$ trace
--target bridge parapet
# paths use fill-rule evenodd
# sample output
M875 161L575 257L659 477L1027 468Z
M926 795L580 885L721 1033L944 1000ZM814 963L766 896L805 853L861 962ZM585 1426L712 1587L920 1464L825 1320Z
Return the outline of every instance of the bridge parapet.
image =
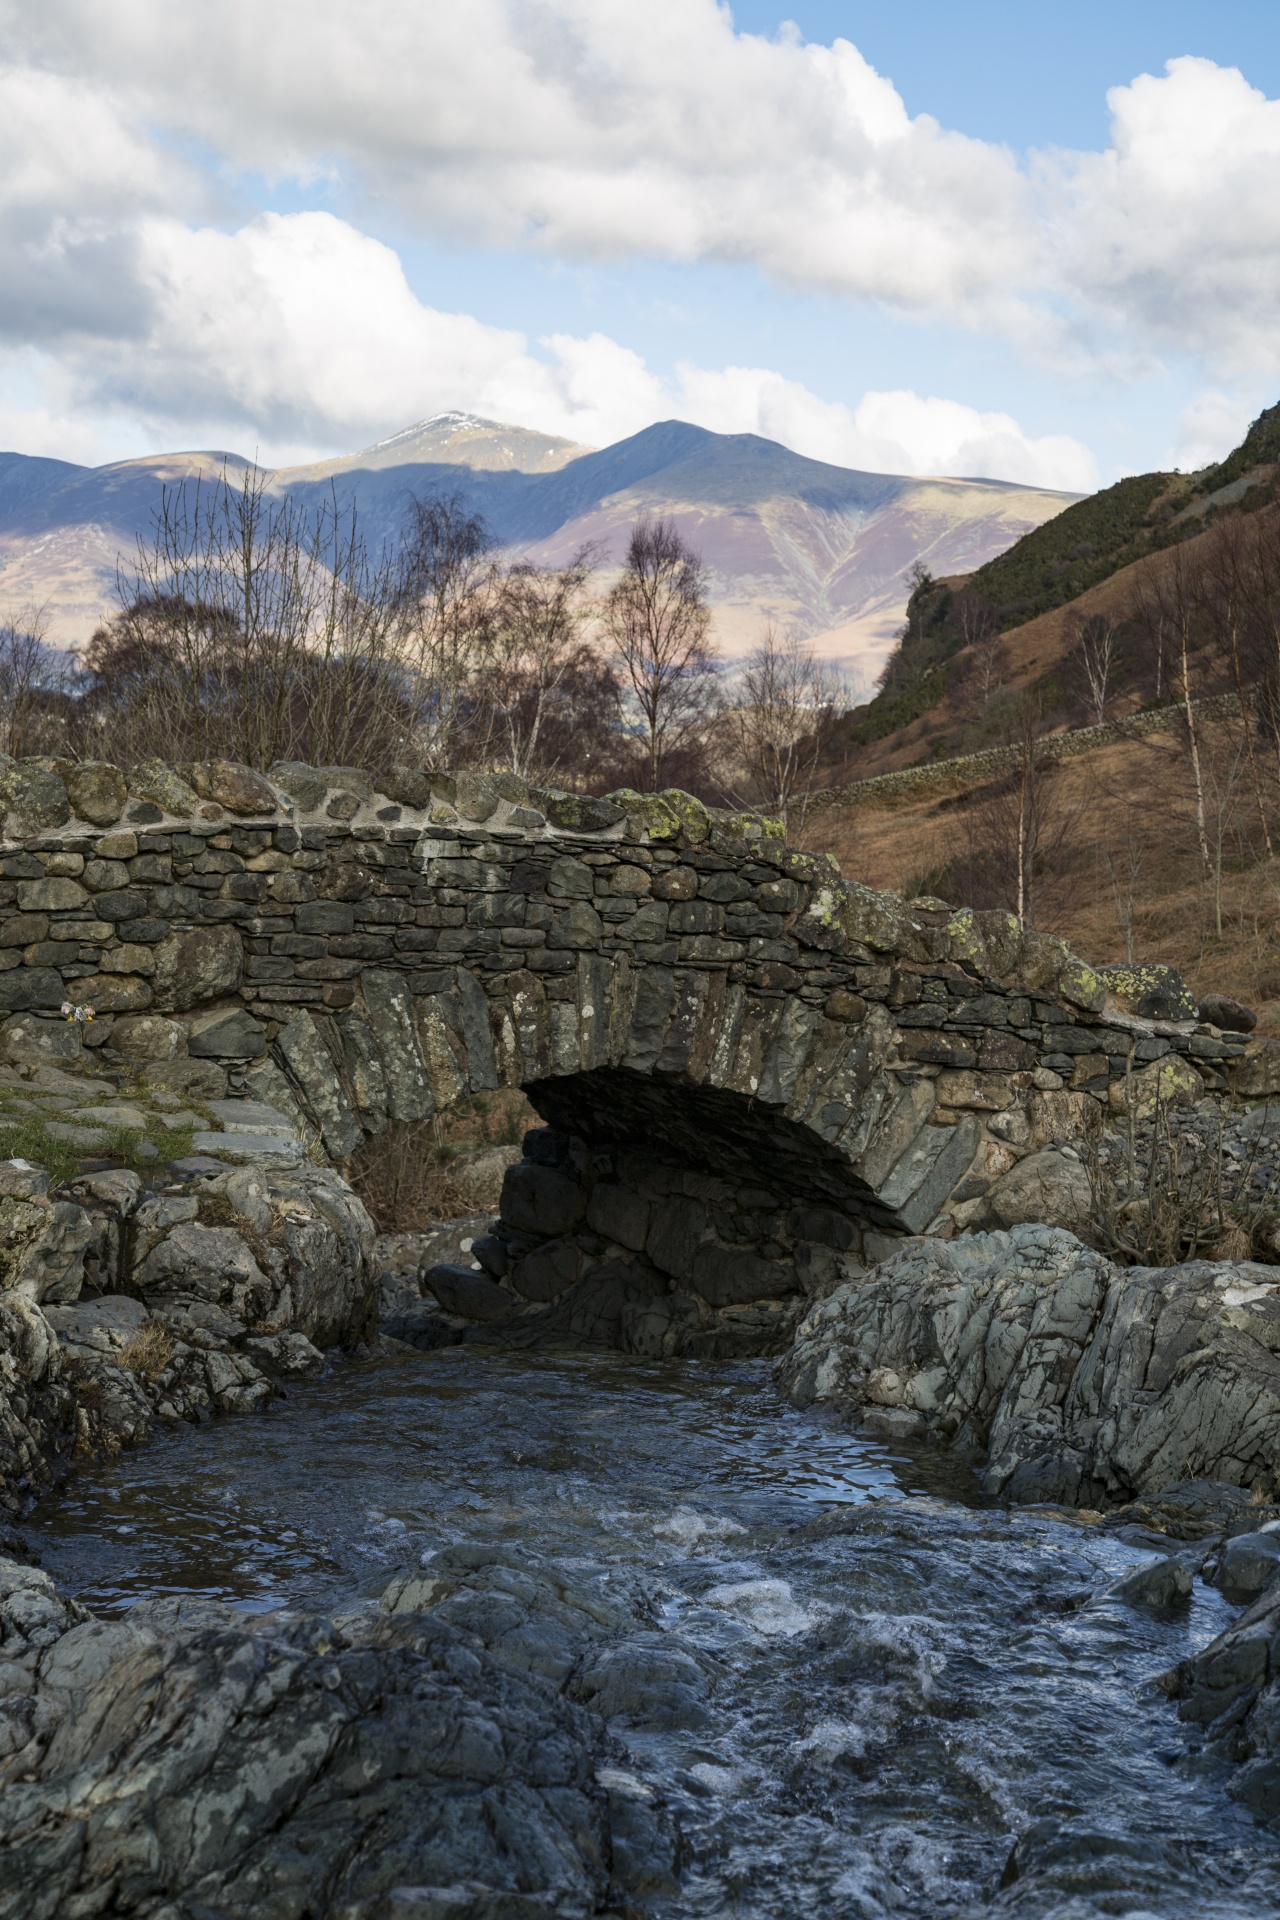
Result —
M1202 1028L1180 977L1164 967L1089 969L1052 936L1023 932L1012 917L902 899L843 880L830 861L787 846L776 821L709 811L687 795L584 797L533 790L514 778L278 766L268 778L228 763L119 772L39 761L0 768L8 805L0 858L0 1045L71 1003L95 1008L88 1040L181 1092L244 1093L284 1110L338 1162L393 1122L420 1122L470 1092L519 1084L565 1141L582 1194L573 1253L521 1285L521 1265L541 1244L528 1215L490 1265L508 1297L554 1302L597 1260L692 1289L702 1303L724 1285L705 1277L745 1251L792 1274L781 1294L804 1291L804 1264L831 1280L833 1261L796 1253L807 1208L848 1267L875 1249L867 1235L954 1229L994 1182L1043 1142L1083 1133L1101 1112L1122 1105L1156 1061L1175 1055L1185 1084L1215 1086L1244 1039ZM643 1191L656 1220L684 1182L702 1215L683 1270L599 1225L620 1200L590 1201L597 1186Z

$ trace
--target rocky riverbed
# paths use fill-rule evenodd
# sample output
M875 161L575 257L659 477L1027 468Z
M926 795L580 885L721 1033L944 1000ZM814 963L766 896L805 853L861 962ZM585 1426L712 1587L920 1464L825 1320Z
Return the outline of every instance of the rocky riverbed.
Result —
M0 1817L9 1875L0 1914L131 1913L176 1920L638 1912L675 1915L1096 1915L1123 1913L1261 1920L1280 1904L1280 1842L1229 1790L1238 1771L1216 1748L1193 1753L1158 1678L1197 1656L1236 1612L1220 1588L1187 1576L1168 1605L1151 1599L1151 1570L1192 1566L1207 1546L1134 1531L1134 1517L1086 1521L978 1502L969 1476L778 1401L765 1363L657 1363L607 1356L514 1355L465 1346L345 1363L257 1416L161 1431L154 1443L76 1481L26 1529L43 1569L6 1569L3 1607L10 1746Z
M20 1527L0 1565L0 1920L116 1912L153 1920L527 1920L550 1914L839 1914L1264 1916L1280 1907L1280 1578L1280 1268L1237 1260L1122 1269L1063 1230L1039 1226L903 1242L870 1272L831 1248L816 1260L822 1221L779 1219L781 1252L813 1285L790 1296L795 1342L779 1364L734 1355L737 1326L689 1321L694 1360L641 1334L618 1356L618 1310L581 1325L506 1290L501 1315L471 1312L466 1285L499 1291L490 1214L383 1240L338 1173L308 1161L286 1115L241 1098L212 1113L204 1141L138 1170L84 1163L62 1187L31 1165L0 1165L3 1494ZM689 1219L654 1190L641 1240L696 1249ZM35 1098L58 1068L28 1064Z

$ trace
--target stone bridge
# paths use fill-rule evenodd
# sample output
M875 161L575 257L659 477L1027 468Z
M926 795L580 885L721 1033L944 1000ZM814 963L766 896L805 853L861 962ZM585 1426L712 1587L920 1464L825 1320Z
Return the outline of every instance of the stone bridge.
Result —
M422 1122L467 1094L520 1085L547 1123L508 1175L500 1222L474 1244L482 1268L438 1274L439 1304L505 1338L602 1337L643 1352L752 1350L784 1338L802 1304L885 1250L886 1237L1008 1220L1010 1180L1046 1144L1079 1138L1102 1113L1148 1097L1153 1074L1182 1097L1223 1084L1246 1041L1203 1025L1179 976L1165 968L1089 969L1052 936L1023 932L1012 918L880 893L842 879L831 861L788 847L776 821L710 811L685 794L591 798L531 790L515 777L277 766L268 778L227 762L118 769L46 760L0 763L0 1012L6 1036L59 1017L64 1001L96 1010L88 1041L153 1081L205 1100L237 1095L267 1103L336 1163L394 1123Z

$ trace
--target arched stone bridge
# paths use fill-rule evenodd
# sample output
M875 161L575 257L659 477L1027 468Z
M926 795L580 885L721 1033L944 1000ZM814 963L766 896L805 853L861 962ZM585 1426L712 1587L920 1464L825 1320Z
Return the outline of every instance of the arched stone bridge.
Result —
M1079 1135L1170 1055L1187 1085L1219 1085L1243 1039L1202 1027L1180 977L1163 968L1090 970L1049 935L1023 933L1010 916L902 900L841 879L831 862L788 847L775 821L709 811L684 794L597 800L531 790L516 778L277 766L269 779L228 763L131 771L44 761L0 765L6 811L0 903L0 1011L21 1023L56 1015L64 1000L95 1006L94 1040L177 1088L245 1094L282 1110L338 1162L391 1123L422 1121L469 1092L520 1085L549 1124L508 1177L502 1225L476 1245L489 1277L442 1279L442 1302L519 1339L537 1325L650 1350L736 1351L780 1338L801 1303L882 1249L885 1235L956 1230L986 1217L1000 1180L1045 1142Z

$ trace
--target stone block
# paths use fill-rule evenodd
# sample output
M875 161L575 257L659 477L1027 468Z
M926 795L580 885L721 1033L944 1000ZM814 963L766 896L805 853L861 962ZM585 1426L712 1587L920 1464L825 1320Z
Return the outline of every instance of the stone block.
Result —
M580 1250L571 1240L556 1239L536 1248L515 1264L511 1271L512 1287L526 1300L543 1303L556 1299L581 1278L582 1258Z
M975 1048L967 1036L949 1033L930 1027L912 1027L901 1033L900 1050L904 1059L921 1063L938 1065L957 1070L972 1069L978 1060Z
M831 1209L814 1206L797 1206L792 1208L788 1216L788 1230L795 1239L819 1244L839 1251L853 1250L857 1243L857 1228L855 1222L846 1215Z
M192 783L201 798L215 803L240 816L273 814L277 811L279 803L277 793L267 780L247 766L224 760L195 763L190 769Z
M119 768L109 763L85 762L61 762L59 768L71 808L77 816L97 826L109 826L121 817L128 799L127 784Z
M14 837L64 825L71 815L66 788L56 773L26 761L17 771L17 776L4 794L9 811L5 830Z
M963 1114L954 1127L945 1128L926 1125L878 1191L881 1203L894 1211L906 1230L911 1233L923 1233L968 1171L978 1145L980 1127L973 1115Z
M183 1023L151 1014L139 1014L117 1019L113 1024L109 1042L111 1050L132 1060L161 1062L175 1059L185 1049L186 1031Z
M995 1073L943 1071L935 1082L937 1104L942 1107L988 1111L1000 1111L1014 1105L1014 1094L1005 1076Z
M149 982L138 975L113 972L67 979L66 995L71 1004L92 1006L96 1014L141 1012L151 1005L153 994Z
M66 996L62 974L50 968L26 966L0 974L0 1012L24 1011L35 1008L59 1009Z
M500 1210L503 1221L517 1232L539 1238L560 1236L570 1231L584 1217L586 1201L582 1190L576 1182L557 1170L523 1160L508 1169L503 1184Z
M299 935L351 935L355 930L355 912L352 905L334 900L318 900L299 904L294 914L294 923Z
M782 1297L797 1290L799 1283L794 1267L788 1262L768 1260L740 1248L729 1249L705 1243L698 1247L691 1271L691 1286L710 1306L719 1308L764 1299Z
M6 1021L0 1032L0 1057L13 1065L77 1064L83 1057L82 1030L78 1024L61 1019L42 1019L30 1013L23 1012Z
M644 1249L653 1265L661 1271L680 1278L691 1271L698 1246L708 1229L708 1216L705 1208L696 1200L675 1196L667 1196L653 1207Z
M1159 1104L1167 1109L1191 1106L1204 1094L1204 1082L1194 1066L1177 1055L1171 1053L1136 1072L1112 1081L1107 1091L1108 1103L1113 1114L1127 1114L1131 1111L1139 1118L1149 1118Z
M329 1154L339 1160L352 1153L364 1138L363 1130L351 1107L332 1058L311 1015L304 1009L293 1016L276 1036L275 1049L287 1067L320 1131Z
M188 1054L198 1059L256 1059L266 1052L266 1038L257 1022L243 1008L215 1008L199 1014L190 1023L188 1029Z
M422 1276L423 1291L433 1296L444 1311L466 1320L488 1322L506 1319L518 1309L515 1298L480 1271L446 1263L440 1263L427 1269Z
M1280 1094L1280 1040L1262 1037L1248 1041L1243 1055L1226 1070L1228 1083L1233 1093L1244 1099L1261 1098Z
M633 1251L643 1251L649 1228L650 1204L642 1195L627 1187L599 1181L593 1188L589 1197L586 1216L588 1225L597 1233Z
M23 912L37 913L66 912L85 906L89 897L84 886L77 880L64 876L54 876L18 884L17 904Z
M231 927L199 928L172 933L154 947L153 991L158 1009L182 1013L240 989L243 972L243 948L240 935Z

